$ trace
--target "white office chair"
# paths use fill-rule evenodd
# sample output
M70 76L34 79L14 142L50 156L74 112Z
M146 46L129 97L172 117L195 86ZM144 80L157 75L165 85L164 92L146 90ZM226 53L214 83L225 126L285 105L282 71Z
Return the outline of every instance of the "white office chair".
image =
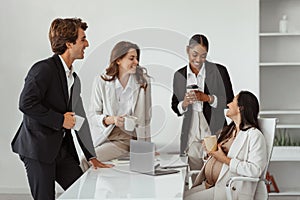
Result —
M227 181L226 186L226 192L227 200L232 200L232 190L236 190L235 189L232 185L233 182L238 181L243 181L258 182L263 182L268 184L268 181L265 179L266 177L268 167L272 152L275 133L275 131L277 120L276 118L260 118L258 122L259 122L259 126L265 138L266 142L267 149L268 155L268 163L261 176L261 178L257 178L243 177L242 176L236 177L232 177ZM257 197L260 192L263 192L265 196L268 196L266 188L261 188L259 184L257 185L255 197ZM265 184L260 185L265 187Z

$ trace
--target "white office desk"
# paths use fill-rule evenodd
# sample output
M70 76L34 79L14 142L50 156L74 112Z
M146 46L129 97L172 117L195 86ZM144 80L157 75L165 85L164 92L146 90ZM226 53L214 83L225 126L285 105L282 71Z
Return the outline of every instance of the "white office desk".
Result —
M162 199L167 200L182 199L183 195L186 173L186 167L178 168L179 173L157 176L145 175L129 171L129 163L117 164L112 168L103 168L95 170L91 168L85 173L67 190L57 199L64 200L79 199L83 200L114 199ZM170 157L161 155L158 159L166 161ZM187 158L180 158L176 155L177 158L187 162ZM174 154L171 158L174 159Z

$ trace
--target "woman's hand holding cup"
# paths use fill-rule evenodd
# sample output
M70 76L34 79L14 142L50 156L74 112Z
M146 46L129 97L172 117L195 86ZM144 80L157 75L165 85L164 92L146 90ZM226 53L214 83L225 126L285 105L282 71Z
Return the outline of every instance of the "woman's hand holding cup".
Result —
M113 116L114 122L114 124L118 127L124 127L124 116Z
M182 106L183 106L183 110L184 109L189 105L194 103L197 99L195 93L195 91L193 90L189 91L185 94L185 95Z
M203 152L203 159L207 158L207 155L210 155L210 153L216 151L218 147L217 144L217 140L216 135L210 135L212 136L208 136L203 138L202 147L205 152Z

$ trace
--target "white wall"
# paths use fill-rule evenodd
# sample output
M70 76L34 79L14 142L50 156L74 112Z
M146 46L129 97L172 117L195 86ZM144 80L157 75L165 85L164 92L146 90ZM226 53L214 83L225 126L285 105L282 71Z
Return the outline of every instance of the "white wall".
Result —
M208 36L210 43L209 59L226 65L231 77L235 94L242 89L248 89L258 95L259 89L258 64L258 1L248 0L191 0L187 1L177 0L154 0L148 1L130 0L122 1L112 0L108 1L100 0L79 1L71 0L60 1L56 0L48 1L28 0L24 1L15 0L3 1L0 10L1 38L0 69L1 107L0 119L2 132L0 136L0 192L29 192L24 167L17 155L11 152L10 143L21 121L22 116L18 108L18 98L24 82L24 78L31 65L38 60L52 55L47 35L50 23L55 17L79 17L88 22L87 38L91 45L86 51L86 59L82 61L76 61L74 65L82 80L83 86L83 97L87 106L90 95L90 86L95 75L103 71L108 62L110 50L117 41L124 40L129 40L138 44L142 50L141 65L146 66L153 79L153 101L154 107L153 130L154 140L162 151L168 149L175 150L180 132L181 122L170 109L172 77L174 72L187 63L185 50L189 37L196 33L203 33Z

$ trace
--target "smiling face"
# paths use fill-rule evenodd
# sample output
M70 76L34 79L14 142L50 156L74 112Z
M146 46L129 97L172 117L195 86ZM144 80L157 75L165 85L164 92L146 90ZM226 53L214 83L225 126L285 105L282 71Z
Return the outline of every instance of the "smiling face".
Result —
M189 63L191 67L199 70L202 66L205 61L206 61L207 53L207 49L199 44L195 44L197 45L189 46L187 48L187 52L189 60Z
M232 102L228 104L227 105L229 109L228 110L226 114L226 116L232 119L233 120L239 117L240 115L240 109L238 105L238 96L235 96Z
M119 69L120 74L128 74L126 73L132 74L136 73L136 69L139 62L138 59L138 55L136 49L130 48L126 55L122 58L118 60L117 61L117 62Z
M78 31L78 36L76 40L75 44L71 43L67 43L68 51L69 49L70 59L72 60L79 59L83 59L84 57L84 52L85 48L89 46L89 44L86 38L86 37L85 33L83 29L79 28Z

